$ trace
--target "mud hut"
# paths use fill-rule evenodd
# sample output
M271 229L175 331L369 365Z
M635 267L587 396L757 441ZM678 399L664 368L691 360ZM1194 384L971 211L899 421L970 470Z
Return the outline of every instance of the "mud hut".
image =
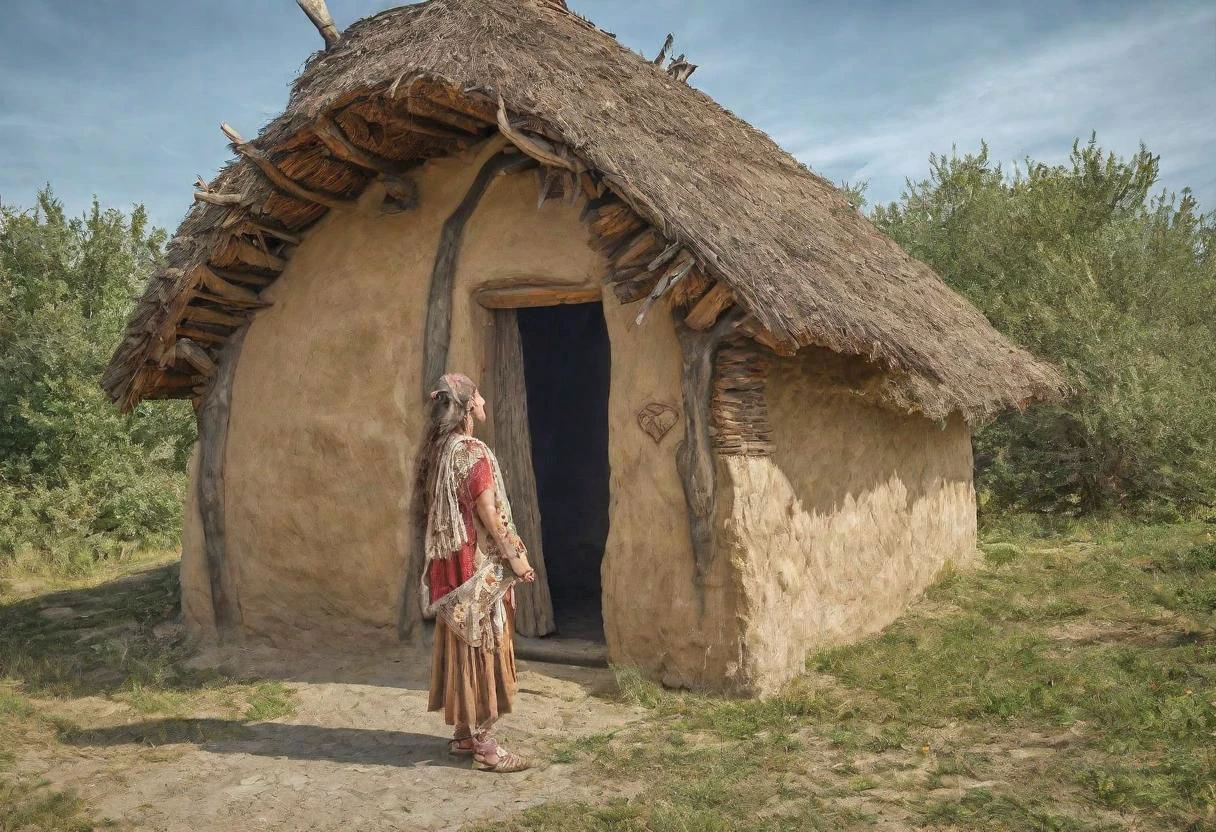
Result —
M210 183L198 181L194 205L168 247L168 265L151 280L104 377L103 386L124 411L145 399L190 397L201 426L186 513L182 573L184 616L195 636L386 640L418 636L417 560L406 517L425 394L442 371L459 368L480 380L490 403L489 439L502 456L513 501L542 579L521 600L518 630L531 637L601 628L611 660L637 665L666 684L765 693L801 669L808 650L872 633L892 621L945 567L973 560L976 534L970 425L1002 410L1062 394L1059 374L1002 338L979 312L861 216L832 186L688 83L695 66L681 57L640 57L557 0L434 0L369 16L339 35L321 2L300 0L326 39L294 85L287 110L250 140L223 126L237 157Z

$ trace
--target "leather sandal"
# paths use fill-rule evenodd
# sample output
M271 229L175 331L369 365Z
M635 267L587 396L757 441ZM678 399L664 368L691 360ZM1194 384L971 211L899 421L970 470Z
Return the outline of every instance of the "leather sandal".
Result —
M463 735L458 734L455 737L447 741L448 753L453 756L472 756L475 749L475 741L471 733Z
M523 771L532 767L530 761L518 754L507 751L494 743L493 748L475 750L473 757L473 766L476 770L499 773L511 773ZM489 758L493 758L495 762L491 763Z
M453 756L472 756L474 752L471 738L454 738L447 741L448 749L448 753Z

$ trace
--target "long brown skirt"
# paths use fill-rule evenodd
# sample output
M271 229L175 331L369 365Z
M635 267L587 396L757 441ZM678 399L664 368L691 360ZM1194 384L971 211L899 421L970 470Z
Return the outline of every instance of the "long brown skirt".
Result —
M513 610L507 605L507 619L501 646L497 652L484 648L471 647L452 632L441 618L436 618L429 695L429 711L444 711L445 724L478 726L491 723L501 715L511 713L517 689L517 682L513 644Z

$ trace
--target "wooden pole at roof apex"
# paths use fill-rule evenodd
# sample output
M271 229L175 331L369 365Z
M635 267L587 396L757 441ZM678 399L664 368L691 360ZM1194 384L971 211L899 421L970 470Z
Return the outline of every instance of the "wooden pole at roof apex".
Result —
M297 0L298 4L316 27L325 41L327 49L333 46L340 39L340 34L326 5L325 0Z

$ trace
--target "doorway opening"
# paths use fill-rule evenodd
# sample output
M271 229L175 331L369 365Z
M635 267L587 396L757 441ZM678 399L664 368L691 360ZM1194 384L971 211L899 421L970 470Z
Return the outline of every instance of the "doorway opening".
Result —
M603 642L601 565L608 532L609 509L608 402L610 383L610 346L601 302L518 309L517 316L523 355L529 426L543 549L558 636Z

